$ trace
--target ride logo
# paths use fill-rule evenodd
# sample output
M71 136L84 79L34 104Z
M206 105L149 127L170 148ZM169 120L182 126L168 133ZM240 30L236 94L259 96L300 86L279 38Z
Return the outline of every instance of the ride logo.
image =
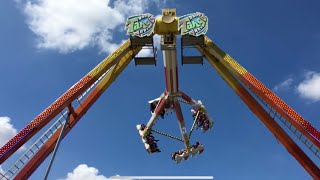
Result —
M197 12L195 13L194 13L186 15L179 17L179 26L180 34L183 35L187 35L198 36L206 34L206 33L208 29L208 18L202 13Z
M150 36L154 31L155 21L155 17L152 15L148 13L147 14L143 14L139 15L131 16L127 19L126 25L127 35L142 37Z

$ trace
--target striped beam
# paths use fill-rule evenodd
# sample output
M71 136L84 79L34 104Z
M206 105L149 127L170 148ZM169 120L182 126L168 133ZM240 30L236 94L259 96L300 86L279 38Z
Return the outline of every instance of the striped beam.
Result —
M91 86L95 81L111 67L116 64L120 60L123 55L127 54L130 50L131 45L130 40L125 41L117 50L105 59L74 85L45 110L41 113L26 126L4 145L0 149L0 165L8 158L26 142L31 138L38 132L57 115L80 95L85 92L85 90Z
M188 151L190 150L189 134L187 132L185 123L182 112L181 107L177 98L175 98L174 101L174 109L176 113L179 125L180 131L181 134L184 141L185 146Z
M65 132L62 136L63 139L71 130L81 118L89 109L103 93L127 66L130 62L132 58L133 54L137 54L141 48L138 48L134 51L130 50L122 57L120 57L120 61L118 61L115 67L112 71L107 74L95 88L83 101L79 107L75 110L76 116L71 116L69 121L69 125L66 127ZM62 126L61 126L39 150L21 170L14 179L20 180L21 179L28 179L31 175L37 168L47 157L53 150L60 134Z
M215 69L227 83L239 96L242 100L250 109L264 124L270 131L284 146L288 151L302 166L314 179L320 179L320 171L317 166L293 140L281 127L269 114L255 99L250 93L232 74L224 65L221 61L217 60L208 50L207 48L203 52L201 47L198 49L202 52L208 60L208 61Z
M208 51L217 59L231 72L244 84L250 88L255 93L259 96L265 101L274 109L293 125L296 128L307 138L315 145L320 149L320 132L316 129L300 115L293 109L275 94L257 79L230 56L224 52L217 46L206 36L205 41Z

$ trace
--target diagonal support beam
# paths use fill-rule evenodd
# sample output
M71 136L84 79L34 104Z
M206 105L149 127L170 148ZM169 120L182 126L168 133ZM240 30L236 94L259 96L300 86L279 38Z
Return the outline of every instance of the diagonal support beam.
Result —
M293 109L275 94L249 72L239 64L230 56L224 52L217 46L207 37L205 37L206 50L217 59L235 76L244 84L248 87L265 101L282 116L288 121L316 146L320 149L320 132L316 129L300 115Z
M55 145L52 156L49 163L47 170L44 177L44 180L47 180L48 177L56 155L57 151L59 148L60 143L62 139L62 135L63 135L67 126L69 122L70 117L70 113L69 112L65 122L62 127L62 130L61 130L56 144Z
M121 57L117 64L114 68L113 71L106 75L106 76L89 95L85 98L80 106L75 110L76 116L71 116L69 122L69 126L66 127L65 132L62 136L63 139L71 130L81 118L89 109L118 76L125 68L129 64L131 60L133 55L138 53L141 49L141 47L137 47L137 49L133 50L129 50L126 54ZM60 127L50 138L42 147L25 166L17 175L14 179L17 180L24 179L28 179L31 175L37 168L47 157L53 150L58 139L60 133L63 127Z
M120 61L122 57L126 55L129 51L132 53L130 40L125 41L115 52L111 54L74 85L45 110L41 113L24 128L19 132L11 139L4 145L0 149L0 165L7 159L26 142L31 138L38 132L55 117L65 108L71 103L87 89L102 75L109 69ZM136 49L141 49L141 46Z
M242 85L228 70L221 61L217 60L215 56L213 56L206 48L203 52L201 49L197 49L204 54L208 61L221 76L225 81L238 95L242 100L249 108L264 124L274 135L285 147L288 151L302 166L314 179L320 179L320 170L316 165L301 149L291 138L267 112Z

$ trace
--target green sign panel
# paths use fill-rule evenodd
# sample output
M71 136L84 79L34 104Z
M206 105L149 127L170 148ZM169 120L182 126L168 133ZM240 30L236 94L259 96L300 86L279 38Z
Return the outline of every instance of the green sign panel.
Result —
M181 35L189 35L196 36L205 35L208 29L208 18L203 13L197 12L195 13L194 13L186 15L179 17L179 28Z
M155 21L155 17L152 15L148 13L146 14L144 14L132 16L128 18L127 19L126 25L127 35L142 37L149 36L154 32Z

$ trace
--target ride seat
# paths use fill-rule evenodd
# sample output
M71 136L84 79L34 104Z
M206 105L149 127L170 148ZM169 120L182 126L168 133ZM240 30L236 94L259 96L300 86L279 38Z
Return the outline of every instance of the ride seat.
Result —
M190 150L190 153L193 158L196 154L201 154L203 152L204 148L202 144L201 144L196 148L192 147Z
M141 130L141 125L139 124L137 125L136 126L136 127L138 131L140 136L143 137L143 130Z
M145 148L146 149L148 153L153 153L151 151L151 147L150 146L147 142L147 140L144 136L143 138L143 130L141 130L141 125L139 124L137 125L136 126L136 127L138 131L140 136Z
M177 163L180 163L182 159L183 161L183 159L186 160L189 158L190 153L187 151L185 151L181 154L176 154L174 158Z

